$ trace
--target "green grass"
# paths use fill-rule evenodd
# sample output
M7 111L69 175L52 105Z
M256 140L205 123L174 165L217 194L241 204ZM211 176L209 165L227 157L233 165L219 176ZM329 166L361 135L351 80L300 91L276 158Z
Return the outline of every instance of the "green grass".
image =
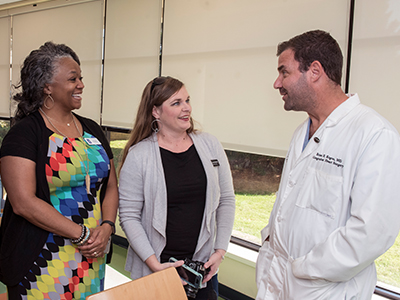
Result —
M127 249L118 245L114 244L113 247L113 253L111 261L109 265L114 269L116 270L127 277L130 278L130 272L126 271L125 269L125 265L127 254Z
M7 291L7 290L6 286L2 283L0 281L0 294L6 293Z
M110 142L110 146L112 150L114 157L114 162L116 170L118 170L120 161L121 160L122 152L127 142L127 140L116 140Z
M378 281L380 281L400 288L400 234L396 240L394 244L385 254L380 257L375 261L377 269L378 277Z
M236 209L234 226L233 230L235 235L241 238L247 239L253 242L260 244L261 242L260 230L265 227L268 222L270 213L276 198L275 194L267 195L258 195L236 194Z

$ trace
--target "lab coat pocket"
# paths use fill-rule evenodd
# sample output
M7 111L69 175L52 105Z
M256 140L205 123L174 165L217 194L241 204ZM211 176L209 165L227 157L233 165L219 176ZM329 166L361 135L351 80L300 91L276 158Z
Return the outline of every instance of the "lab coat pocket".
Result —
M267 272L267 271L270 267L271 261L273 256L273 252L270 246L270 242L264 240L264 241L260 249L259 248L259 253L257 258L256 267L256 283L259 289L259 286L260 288L262 278L264 277Z
M286 295L281 299L295 299L320 300L343 299L338 297L332 297L331 292L336 284L321 278L322 279L311 279L299 278L294 275L293 270L293 265L294 259L290 256L288 260L287 273L287 277L285 280L285 288Z
M313 210L331 219L335 219L336 213L338 209L339 201L343 183L343 177L329 174L313 168L309 167L308 168L305 173L304 179L296 202L296 206Z

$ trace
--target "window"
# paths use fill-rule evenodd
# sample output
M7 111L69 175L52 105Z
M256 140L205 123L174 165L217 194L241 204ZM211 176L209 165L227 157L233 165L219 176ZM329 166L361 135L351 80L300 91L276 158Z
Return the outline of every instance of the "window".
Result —
M275 199L275 193L278 191L280 178L284 162L283 158L232 151L226 151L231 168L236 197L236 212L233 232L233 236L261 245L260 231L267 224Z
M5 136L10 128L10 122L7 120L0 120L0 147Z
M114 161L115 167L117 171L117 175L118 177L118 173L122 156L122 152L129 138L129 134L128 131L108 131L109 136L110 144L114 157Z

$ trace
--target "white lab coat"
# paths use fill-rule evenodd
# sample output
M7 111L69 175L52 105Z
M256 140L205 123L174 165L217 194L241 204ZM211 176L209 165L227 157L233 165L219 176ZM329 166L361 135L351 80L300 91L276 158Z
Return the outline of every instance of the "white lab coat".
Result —
M361 104L356 93L335 109L315 133L304 150L302 148L307 129L307 121L297 128L292 139L287 156L277 197L268 225L262 231L262 240L265 241L260 251L257 263L257 283L259 291L256 300L279 299L285 300L294 299L370 299L376 284L376 272L374 260L381 255L394 243L400 229L400 195L398 188L400 181L400 138L395 128L386 120L371 109ZM269 241L264 240L269 236Z

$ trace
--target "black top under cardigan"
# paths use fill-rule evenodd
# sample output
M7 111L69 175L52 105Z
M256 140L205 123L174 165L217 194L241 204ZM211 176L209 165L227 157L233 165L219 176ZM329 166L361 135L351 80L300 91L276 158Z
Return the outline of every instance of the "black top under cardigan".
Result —
M167 213L166 236L166 244L161 254L161 262L168 262L171 256L179 260L187 258L192 259L196 248L201 228L204 212L206 197L207 179L203 165L194 144L189 149L183 152L175 153L160 147L162 161L167 191Z
M22 217L15 214L8 200L6 202L0 229L0 279L5 285L10 286L18 284L27 273L42 249L48 236L48 232L34 225ZM49 137L46 125L40 113L36 111L18 122L13 126L3 140L3 145L15 144L11 147L5 147L0 149L0 158L8 155L22 157L32 160L36 163L36 196L51 205L50 196L45 170L45 165L47 161L47 157ZM101 143L105 150L111 160L113 156L110 146L100 126L92 120L73 114L81 123L84 131L89 133L96 137ZM109 173L100 192L100 204L104 199L110 173ZM37 149L36 157L29 157L25 149L27 145L31 149Z

